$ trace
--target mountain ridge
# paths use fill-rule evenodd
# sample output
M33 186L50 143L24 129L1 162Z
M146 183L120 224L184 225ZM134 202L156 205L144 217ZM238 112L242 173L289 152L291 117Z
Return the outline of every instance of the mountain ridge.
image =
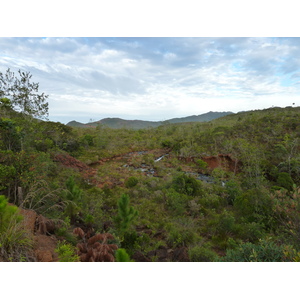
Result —
M174 118L163 121L154 121L132 120L127 120L119 118L105 118L98 121L93 122L85 123L78 122L74 120L67 123L66 125L71 127L92 128L96 128L100 124L112 128L118 129L122 128L131 129L139 129L154 128L164 124L173 123L171 124L177 123L200 122L206 122L231 114L235 114L229 111L225 112L215 112L211 111L206 113L198 115L194 115L185 117L178 118Z

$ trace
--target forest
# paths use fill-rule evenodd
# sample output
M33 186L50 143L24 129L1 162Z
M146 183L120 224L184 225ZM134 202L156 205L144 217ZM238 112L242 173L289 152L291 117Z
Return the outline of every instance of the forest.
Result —
M0 75L0 262L17 262L55 261L64 262L300 262L300 107L279 107L235 113L206 122L195 122L175 124L166 123L155 128L135 129L114 129L101 124L94 128L73 127L47 120L48 110L47 95L38 93L39 85L32 82L31 73L20 72L16 75L9 70Z

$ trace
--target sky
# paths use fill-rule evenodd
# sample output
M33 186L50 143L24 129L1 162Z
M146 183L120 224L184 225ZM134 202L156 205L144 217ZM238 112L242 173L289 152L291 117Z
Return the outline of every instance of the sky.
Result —
M76 38L78 37L14 38L5 37L0 39L0 69L3 74L9 68L16 73L19 69L32 73L32 82L40 82L39 91L49 95L49 120L65 123L72 120L83 122L96 121L106 117L119 117L125 119L135 119L156 121L201 114L211 111L230 111L234 112L279 106L300 105L299 95L300 89L300 38L245 38L173 37L148 37L142 38L108 37Z
M18 69L32 73L32 82L39 82L39 92L49 95L49 120L64 123L74 120L85 123L109 117L157 121L202 114L211 111L230 111L235 112L268 108L274 106L282 107L300 104L299 98L300 86L300 37L284 37L281 30L282 26L276 31L253 30L253 12L256 13L256 23L270 24L265 19L266 14L259 14L255 8L245 17L247 26L242 27L243 16L232 13L235 18L222 17L219 11L213 10L218 22L202 13L200 20L204 20L207 28L218 28L212 31L200 31L204 26L195 26L195 16L199 15L199 10L189 10L189 16L183 17L184 11L179 7L170 14L166 23L166 14L148 6L149 13L142 15L122 14L116 10L113 1L110 8L118 18L118 24L114 18L106 18L103 12L94 24L98 11L90 10L88 16L81 11L83 7L75 7L75 15L69 14L71 19L70 23L58 15L54 23L52 16L57 10L49 6L49 16L35 14L28 18L20 14L17 18L24 18L23 24L16 30L0 33L0 72L4 73L9 68L17 74ZM143 23L137 25L137 19L151 20L150 25L144 30ZM77 17L80 13L86 30L82 31L82 26ZM283 14L285 9L278 5L276 14ZM114 30L98 31L93 29L106 27ZM226 9L233 1L229 1L220 11ZM36 26L36 19L46 19ZM222 28L227 26L230 30L223 32ZM177 21L179 15L183 18L181 23ZM274 17L277 25L277 15L268 14ZM213 0L208 10L214 8ZM29 18L32 23L26 28ZM153 28L157 22L159 30ZM184 32L182 23L187 24ZM289 10L291 17L295 10ZM236 28L246 28L237 32ZM141 2L135 2L136 7ZM153 18L155 13L156 18L154 23ZM125 27L125 32L119 29Z

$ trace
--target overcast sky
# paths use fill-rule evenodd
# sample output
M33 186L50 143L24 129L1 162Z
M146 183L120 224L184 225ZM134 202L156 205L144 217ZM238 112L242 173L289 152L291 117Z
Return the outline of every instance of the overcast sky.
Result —
M300 105L300 38L224 38L195 37L171 38L95 38L54 38L13 38L5 37L0 39L0 70L3 74L8 67L15 72L19 69L31 72L33 82L40 82L40 91L49 95L49 120L65 123L72 120L87 122L108 117L115 117L156 121L205 113L209 111L230 111L234 112L279 106Z

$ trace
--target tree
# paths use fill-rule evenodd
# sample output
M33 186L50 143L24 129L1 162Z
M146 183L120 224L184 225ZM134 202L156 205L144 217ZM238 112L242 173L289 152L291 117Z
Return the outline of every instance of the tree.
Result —
M2 149L7 150L19 151L21 148L21 135L22 137L21 128L15 124L17 123L16 122L10 119L6 118L0 118L0 148L4 148Z
M118 203L118 214L116 218L116 221L118 229L121 234L127 231L133 220L137 217L138 213L133 207L129 205L129 196L125 194L123 194L119 200Z
M73 176L70 176L66 182L66 188L67 188L63 193L64 198L66 199L68 204L67 205L65 209L65 213L71 220L71 222L74 222L77 216L81 209L81 203L83 191L81 190L75 182Z
M48 95L43 94L38 94L39 83L31 82L32 75L28 72L23 72L19 69L19 78L9 69L8 68L5 74L0 71L0 98L7 97L11 102L13 109L25 115L29 115L33 117L43 118L48 116L48 102L46 102Z

